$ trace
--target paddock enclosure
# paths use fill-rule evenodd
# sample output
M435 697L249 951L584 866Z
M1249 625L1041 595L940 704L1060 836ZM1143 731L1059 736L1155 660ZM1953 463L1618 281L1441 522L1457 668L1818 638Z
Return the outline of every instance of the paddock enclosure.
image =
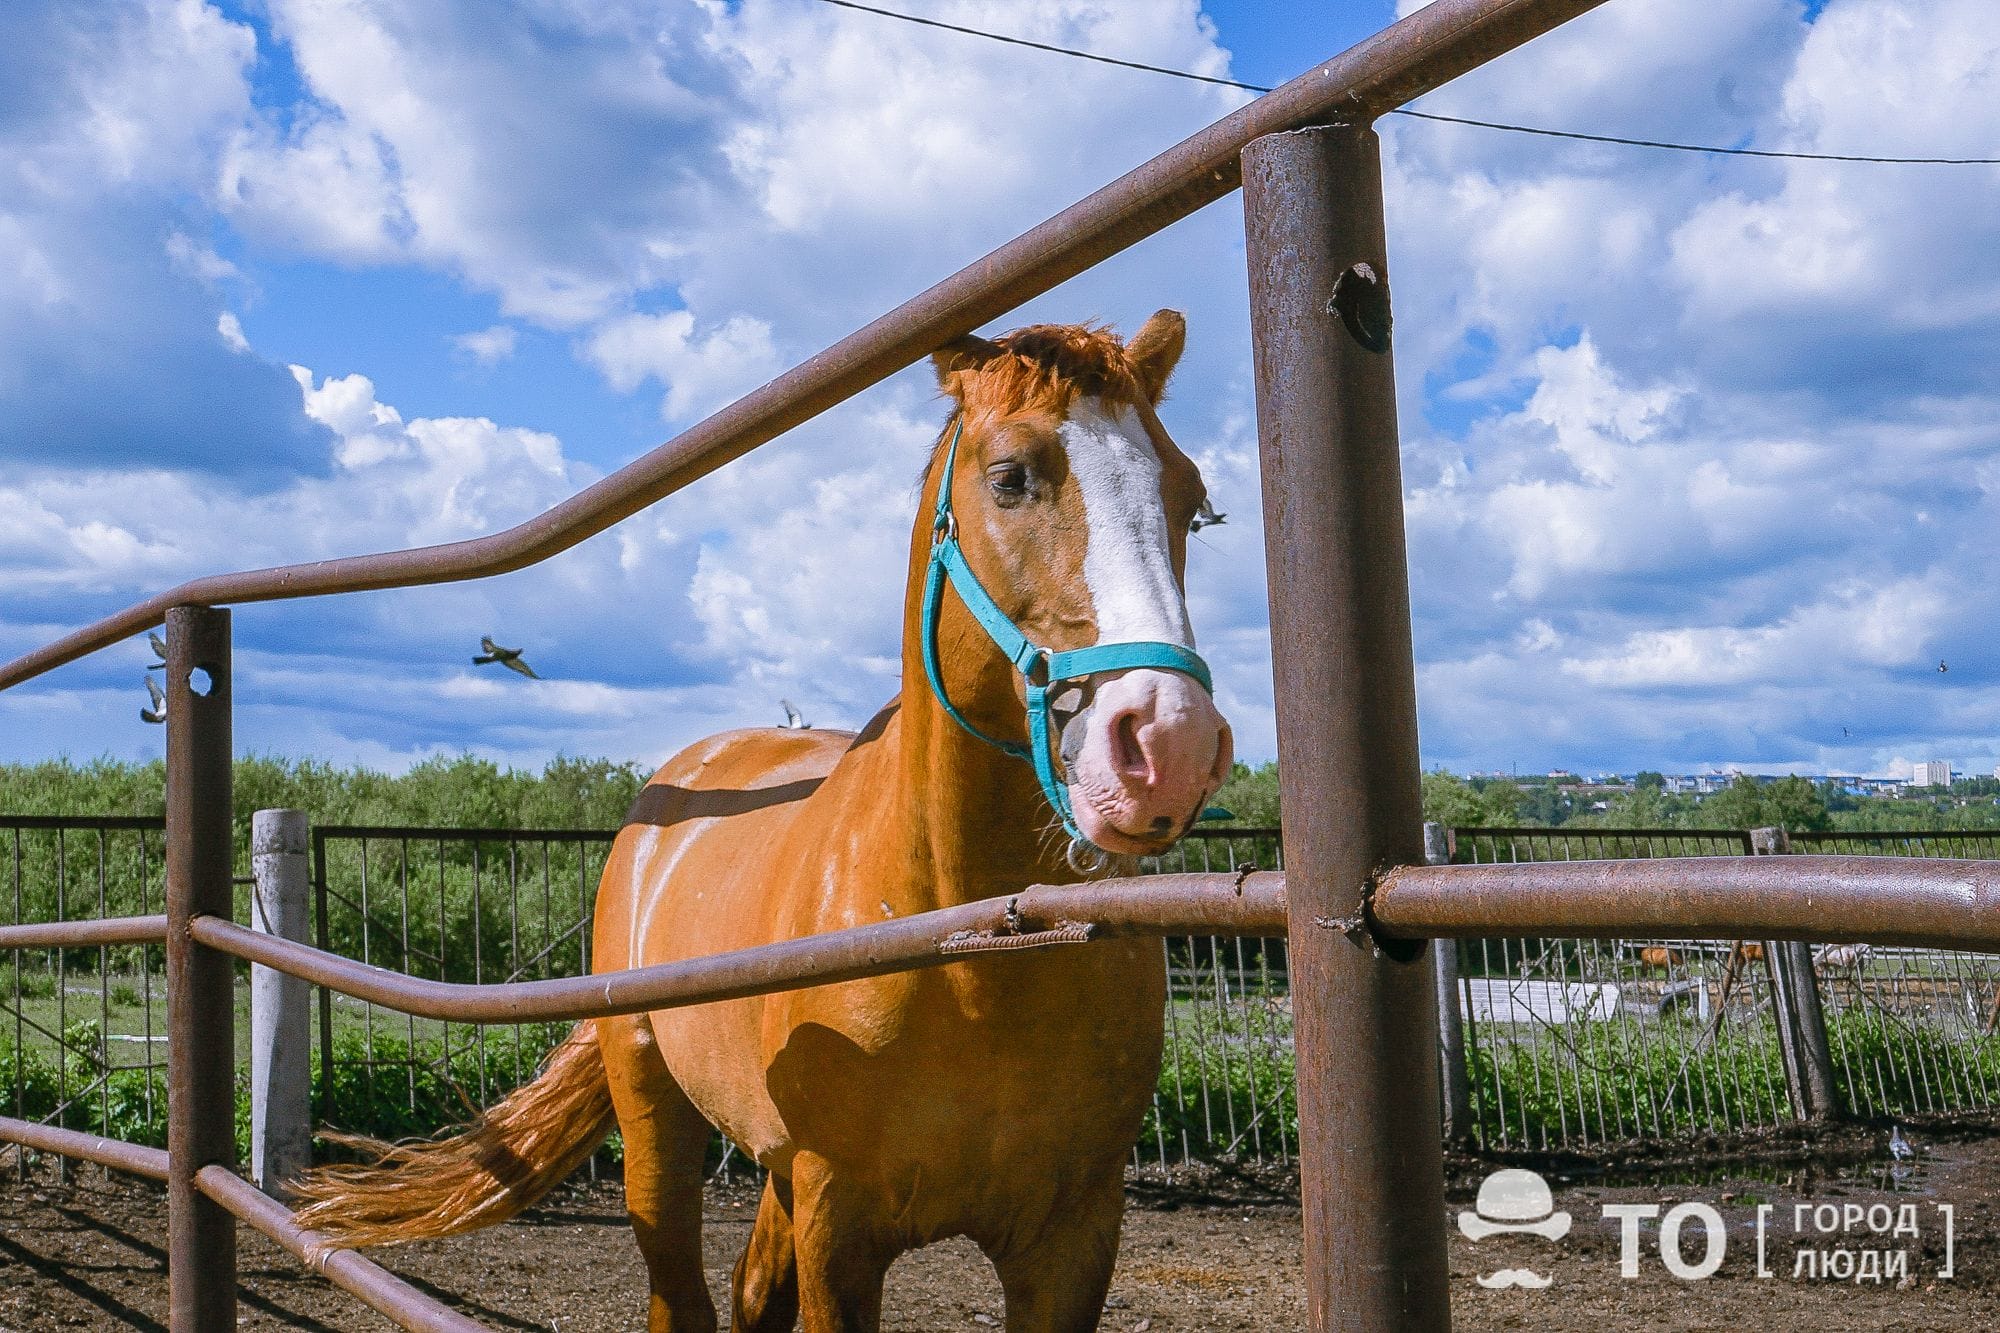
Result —
M980 958L980 947L1073 948L1123 936L1284 939L1295 1072L1306 1324L1312 1329L1403 1330L1449 1327L1437 960L1466 961L1431 939L1767 941L1773 985L1798 992L1800 942L1868 941L1882 949L2000 952L2000 864L1976 860L1823 854L1425 862L1393 357L1376 117L1596 6L1602 0L1439 0L1172 148L544 514L474 541L194 579L0 666L5 689L164 622L168 630L167 792L158 911L0 927L0 949L165 949L168 1120L164 1150L14 1118L0 1121L1 1139L166 1181L169 1321L176 1333L231 1329L237 1324L237 1226L248 1223L349 1293L410 1329L467 1330L482 1326L353 1251L322 1252L288 1212L234 1170L235 972L244 959L421 1021L510 1025L579 1020L749 996ZM601 975L463 981L392 972L237 923L231 821L231 605L489 577L550 558L1239 187L1244 199L1269 583L1286 869L1238 873L1210 868L1045 887L873 925L724 955ZM1802 1029L1779 1024L1786 1061L1824 1113L1824 1070Z

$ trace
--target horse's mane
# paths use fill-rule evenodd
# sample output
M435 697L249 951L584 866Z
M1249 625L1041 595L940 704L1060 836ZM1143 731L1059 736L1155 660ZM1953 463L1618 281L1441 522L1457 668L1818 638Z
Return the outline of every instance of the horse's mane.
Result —
M1053 397L1063 407L1077 395L1102 397L1115 402L1135 401L1141 393L1128 361L1123 341L1105 325L1031 325L1003 335L994 341L1013 355L994 359L981 367L981 392L1011 402Z
M1008 354L989 358L959 381L967 410L1017 410L1035 403L1064 412L1077 396L1102 398L1110 406L1142 401L1144 395L1129 362L1123 340L1106 325L1043 324L1022 327L991 340ZM934 444L922 474L926 480L950 432L948 425Z

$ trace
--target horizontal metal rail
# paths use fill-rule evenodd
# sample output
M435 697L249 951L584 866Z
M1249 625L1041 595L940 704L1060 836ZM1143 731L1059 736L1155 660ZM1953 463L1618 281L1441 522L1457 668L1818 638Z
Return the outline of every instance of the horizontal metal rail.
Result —
M40 1151L86 1161L157 1181L165 1181L167 1177L167 1154L164 1150L13 1117L0 1116L0 1142L9 1142Z
M1647 828L1560 825L1550 826L1454 826L1450 832L1461 837L1501 838L1680 839L1703 838L1740 841L1746 848L1750 845L1750 836L1747 830L1724 828Z
M165 914L0 925L0 950L44 948L63 948L104 945L158 943L166 940L168 925Z
M1391 938L1538 936L1621 938L1635 935L1854 942L2000 953L2000 861L1889 858L1876 856L1791 855L1764 857L1706 857L1402 867L1383 873L1370 896L1369 915L1378 933Z
M504 841L567 843L602 842L614 839L620 830L615 828L589 829L543 829L494 827L365 825L313 825L314 835L329 838L391 841L395 840Z
M321 1250L321 1234L298 1227L291 1212L247 1181L222 1168L211 1166L197 1173L196 1182L204 1194L276 1242L318 1274L406 1328L432 1333L487 1333L485 1326L451 1309L353 1250ZM106 1167L161 1182L168 1178L168 1153L164 1150L0 1115L0 1140Z
M452 1309L353 1250L328 1248L322 1234L299 1227L292 1212L240 1176L213 1164L196 1172L195 1183L203 1194L283 1247L309 1268L403 1328L421 1333L490 1333L487 1326Z
M560 553L897 372L952 339L964 335L1238 188L1242 149L1259 137L1330 121L1365 122L1603 3L1599 0L1439 0L1211 125L555 507L503 532L453 543L198 578L161 593L0 666L2 690L161 623L168 608L185 605L213 606L482 578L520 569Z
M126 830L159 831L164 829L164 816L0 814L0 829L97 831Z
M969 945L1082 925L1090 940L1164 934L1283 935L1285 927L1284 875L1278 872L1153 875L1064 886L1032 886L1020 892L895 920L715 955L591 976L481 985L421 979L371 966L209 916L193 919L191 938L204 945L376 1004L425 1018L466 1023L516 1023L597 1018L748 997L965 961ZM1036 947L1069 947L1077 931Z

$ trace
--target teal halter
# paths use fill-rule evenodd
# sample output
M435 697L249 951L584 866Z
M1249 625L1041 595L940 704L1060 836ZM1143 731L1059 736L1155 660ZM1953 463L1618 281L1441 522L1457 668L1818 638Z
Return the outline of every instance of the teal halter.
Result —
M994 602L969 567L959 543L951 499L956 453L963 427L963 412L957 417L938 486L932 541L922 609L922 656L931 690L948 715L969 734L1005 753L1030 762L1043 793L1073 840L1072 852L1093 846L1077 826L1066 787L1056 776L1052 758L1053 729L1050 696L1059 684L1106 672L1138 668L1168 669L1190 676L1212 695L1211 670L1200 656L1186 647L1159 641L1103 643L1067 651L1055 651L1033 644ZM972 724L950 700L941 675L937 639L943 587L949 581L967 609L1025 680L1029 743L1026 747L988 735Z

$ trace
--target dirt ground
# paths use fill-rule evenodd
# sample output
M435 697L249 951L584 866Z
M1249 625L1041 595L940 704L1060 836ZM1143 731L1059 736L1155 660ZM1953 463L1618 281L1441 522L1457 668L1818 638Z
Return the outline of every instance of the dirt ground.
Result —
M1605 1330L1658 1326L1680 1330L1809 1329L1815 1332L2000 1328L2000 1137L1917 1132L1918 1157L1893 1166L1882 1134L1857 1136L1839 1165L1722 1165L1696 1157L1665 1170L1564 1179L1556 1172L1555 1207L1573 1214L1573 1228L1559 1241L1508 1235L1475 1244L1451 1226L1451 1294L1458 1329ZM1137 1182L1104 1329L1138 1332L1296 1329L1305 1323L1299 1266L1300 1212L1284 1181L1209 1180L1168 1190ZM164 1199L159 1189L78 1166L64 1185L45 1170L24 1185L0 1175L0 1330L128 1328L165 1330ZM468 1237L377 1253L389 1267L496 1328L571 1333L643 1329L643 1276L614 1185L572 1188L516 1224ZM999 1285L975 1248L955 1241L904 1257L889 1274L885 1328L903 1332L1000 1326ZM244 1329L372 1330L389 1328L246 1228L241 1243ZM1660 1263L1658 1219L1640 1223L1638 1276L1620 1277L1621 1223L1603 1213L1605 1204L1657 1205L1663 1214L1682 1202L1712 1205L1726 1222L1725 1258L1711 1278L1678 1280ZM755 1209L754 1187L744 1182L712 1190L705 1256L719 1297ZM1903 1283L1793 1277L1798 1251L1811 1248L1817 1264L1838 1248L1903 1252L1910 1276ZM1887 1205L1877 1218L1914 1204L1921 1235L1913 1241L1846 1225L1845 1205ZM1485 1290L1476 1279L1501 1268L1527 1268L1553 1278L1548 1289ZM1488 1164L1454 1164L1451 1217L1470 1207ZM1792 1233L1799 1204L1843 1219L1835 1231ZM1940 1279L1945 1242L1941 1204L1953 1208L1955 1276ZM1688 1264L1702 1259L1705 1235L1699 1221L1684 1226L1680 1248ZM1768 1278L1756 1275L1757 1205L1766 1205Z

